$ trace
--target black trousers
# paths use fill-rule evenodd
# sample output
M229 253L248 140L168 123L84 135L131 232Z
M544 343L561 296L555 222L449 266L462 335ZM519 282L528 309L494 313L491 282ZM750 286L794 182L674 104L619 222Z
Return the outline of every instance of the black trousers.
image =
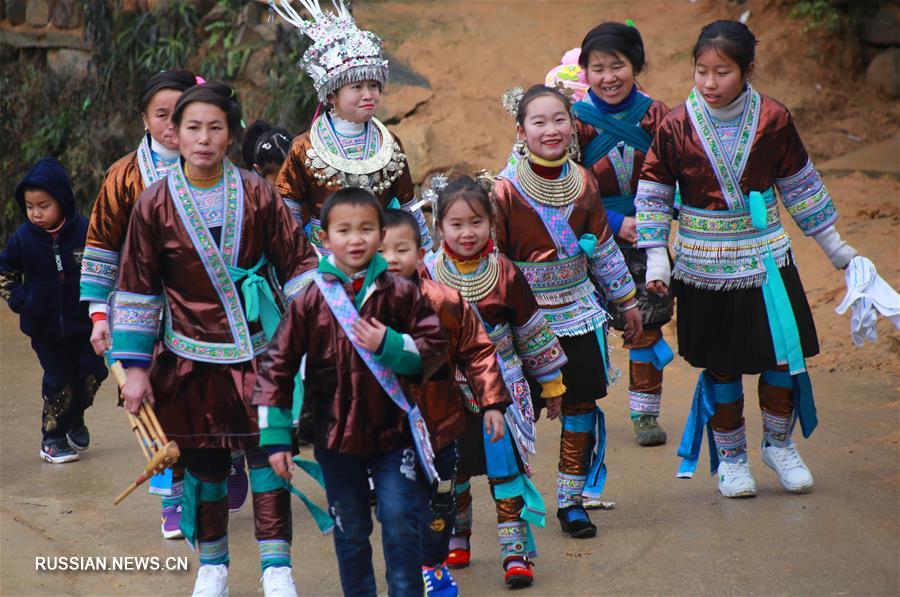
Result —
M108 371L102 358L95 354L88 338L84 337L76 340L40 340L32 339L31 343L43 370L42 391L43 404L42 419L42 434L44 439L59 438L63 437L71 430L84 424L84 412L92 403L101 383L108 376Z

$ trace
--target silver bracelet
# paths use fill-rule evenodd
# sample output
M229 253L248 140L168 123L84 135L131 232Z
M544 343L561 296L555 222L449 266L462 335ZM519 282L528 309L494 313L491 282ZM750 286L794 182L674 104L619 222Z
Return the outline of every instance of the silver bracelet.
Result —
M635 309L639 307L639 301L635 300L628 306L620 306L619 309L620 314L623 314L631 310Z

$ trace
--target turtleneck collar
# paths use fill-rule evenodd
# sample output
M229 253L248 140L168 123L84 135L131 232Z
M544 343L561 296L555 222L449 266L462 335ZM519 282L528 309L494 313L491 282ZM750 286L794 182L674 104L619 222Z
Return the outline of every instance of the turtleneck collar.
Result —
M701 94L697 94L704 103L711 117L721 122L729 122L735 120L742 115L745 105L746 99L750 91L749 85L745 85L743 91L738 95L736 99L726 106L721 108L711 108Z
M150 149L155 155L167 161L171 161L179 156L179 151L166 148L163 144L159 142L148 133L150 137Z
M636 85L634 85L629 93L622 101L617 104L611 104L601 99L594 93L592 89L589 89L588 93L592 103L602 112L611 114L623 112L629 108L634 102L639 92Z
M365 130L366 123L358 123L342 119L331 112L329 116L335 131L340 135L346 137L356 137L362 135Z
M540 176L548 180L555 180L559 178L562 173L566 163L569 161L567 159L563 164L556 166L547 166L535 163L529 157L528 163L532 170L533 171Z

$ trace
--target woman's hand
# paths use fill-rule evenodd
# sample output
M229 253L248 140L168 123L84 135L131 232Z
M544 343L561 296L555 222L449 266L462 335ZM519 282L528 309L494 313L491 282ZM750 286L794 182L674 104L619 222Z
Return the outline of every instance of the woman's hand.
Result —
M275 473L281 478L290 482L292 475L291 470L295 467L289 451L281 451L269 455L268 460Z
M625 341L630 343L636 341L642 335L643 329L642 316L639 308L635 307L625 312L623 316L626 322L625 329L623 334Z
M139 411L142 401L146 398L150 406L154 404L151 385L149 381L149 374L148 370L140 367L129 367L126 371L126 382L122 388L121 394L126 410L133 415L137 415Z
M660 296L665 296L668 292L668 285L660 280L651 280L646 285L647 290L656 294Z
M485 432L491 435L491 443L495 443L503 438L505 433L505 421L503 413L497 409L487 409L483 415Z
M615 235L619 238L633 244L637 241L636 222L635 218L626 216L623 220L619 232Z
M97 321L93 324L92 331L90 338L90 342L95 352L99 356L103 356L106 350L107 350L111 347L110 330L108 320L103 319Z
M545 400L548 420L553 420L559 417L561 410L562 400L562 396L558 396L551 398L546 398Z
M372 352L377 352L383 341L387 331L387 327L375 318L371 318L367 321L361 317L351 326L355 336L356 343L363 348Z

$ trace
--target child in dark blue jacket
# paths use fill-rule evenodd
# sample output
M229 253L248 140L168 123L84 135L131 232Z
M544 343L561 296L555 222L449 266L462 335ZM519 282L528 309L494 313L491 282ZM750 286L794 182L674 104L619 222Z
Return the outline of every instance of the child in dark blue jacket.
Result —
M43 405L41 458L55 464L79 460L78 452L88 448L90 437L83 417L107 372L103 359L95 354L89 342L91 326L86 304L79 300L80 265L86 239L87 219L78 214L68 175L55 158L43 158L34 165L16 188L16 199L27 221L19 227L0 256L0 295L20 317L20 329L29 336L44 373L42 387Z

